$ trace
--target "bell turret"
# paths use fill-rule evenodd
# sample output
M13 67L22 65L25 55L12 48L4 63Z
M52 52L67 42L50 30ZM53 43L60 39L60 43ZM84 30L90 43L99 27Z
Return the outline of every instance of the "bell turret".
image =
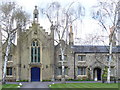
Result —
M33 12L33 21L34 23L38 23L38 17L39 13L36 5L35 8Z

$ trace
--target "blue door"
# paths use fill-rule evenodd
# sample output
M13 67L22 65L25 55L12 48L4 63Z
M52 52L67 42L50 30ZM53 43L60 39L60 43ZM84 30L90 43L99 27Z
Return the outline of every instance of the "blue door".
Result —
M34 68L31 68L31 81L40 81L40 68L36 67L32 67Z

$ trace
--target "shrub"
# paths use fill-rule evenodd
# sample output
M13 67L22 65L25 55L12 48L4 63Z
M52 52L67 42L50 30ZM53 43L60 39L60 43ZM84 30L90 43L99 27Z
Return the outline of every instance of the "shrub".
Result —
M43 82L47 82L52 80L43 80Z
M102 78L104 80L108 79L107 78L107 72L108 68L106 66L103 71Z
M15 81L18 82L28 82L28 80L18 80L20 81Z

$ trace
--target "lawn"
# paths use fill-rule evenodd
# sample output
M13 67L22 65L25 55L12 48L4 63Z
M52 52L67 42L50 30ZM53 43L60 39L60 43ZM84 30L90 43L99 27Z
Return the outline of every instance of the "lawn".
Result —
M60 84L52 84L48 86L51 88L118 88L118 84L116 83L117 84L113 83L109 84L105 83L68 83L64 84L58 83Z
M19 85L15 84L7 84L3 85L0 85L0 89L1 90L1 88L18 88Z

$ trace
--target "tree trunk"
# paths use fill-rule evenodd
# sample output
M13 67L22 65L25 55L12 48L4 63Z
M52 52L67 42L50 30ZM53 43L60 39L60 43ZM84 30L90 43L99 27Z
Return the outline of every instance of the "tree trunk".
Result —
M108 69L107 82L108 83L110 83L110 70L111 66L110 63L111 65L112 55L112 41L110 41L110 45L109 56Z
M61 60L62 70L61 83L65 83L65 72L64 59L64 51L62 47L61 40L60 42L60 47L62 62Z
M3 66L2 59L2 40L1 29L1 25L0 27L0 81L3 81L2 80L2 64ZM0 83L1 85L1 82Z
M3 74L3 78L2 83L5 84L6 80L5 82L6 76L7 63L10 50L11 42L11 34L9 34L7 42L7 45L5 55L4 63Z

